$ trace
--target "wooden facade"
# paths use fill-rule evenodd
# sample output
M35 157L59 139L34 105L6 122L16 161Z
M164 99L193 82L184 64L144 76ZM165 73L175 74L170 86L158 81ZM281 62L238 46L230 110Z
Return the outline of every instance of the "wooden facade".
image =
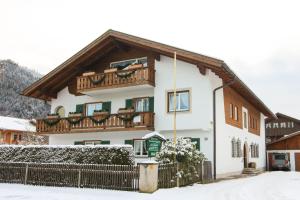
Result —
M269 118L265 120L266 127L265 128L266 132L266 136L270 143L277 140L286 135L287 135L300 131L300 122L299 120L286 115L280 113L276 113L276 115L278 119L271 119Z
M154 130L154 112L139 112L141 113L136 113L135 117L139 117L139 121L135 121L131 114L121 114L123 115L118 114L100 115L88 117L89 116L79 117L73 117L54 119L38 119L36 127L38 133L45 133L49 134L62 133L88 132L103 131L121 131L144 130ZM59 120L55 123L52 123L57 120Z
M300 150L300 132L297 132L290 135L280 139L274 142L267 144L267 150Z
M247 109L248 110L247 119L247 125L249 132L254 133L252 134L260 135L260 112L244 98L238 93L233 89L230 87L226 87L223 89L224 93L224 98L225 120L227 124L228 124L236 127L242 129L244 124L243 121L244 115L243 111L243 107Z
M6 144L19 144L23 139L22 135L25 134L26 134L26 132L14 130L0 130L0 145L1 143Z

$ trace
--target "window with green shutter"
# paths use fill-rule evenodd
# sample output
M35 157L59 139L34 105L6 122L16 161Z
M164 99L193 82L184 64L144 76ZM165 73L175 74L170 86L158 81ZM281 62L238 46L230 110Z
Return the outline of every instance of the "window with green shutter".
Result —
M76 107L76 112L79 113L83 113L83 111L84 105L82 104L77 104Z
M108 140L101 140L101 145L109 145L110 143L110 141Z
M154 112L154 97L149 97L149 110L150 112Z
M133 140L125 140L125 144L128 145L132 145L133 147L134 143Z
M109 111L107 112L111 113L111 101L107 102L103 102L102 105L102 110Z
M125 108L129 109L130 108L132 107L132 99L126 99L125 104Z
M191 142L196 143L195 145L197 150L201 151L200 150L200 138L191 138Z

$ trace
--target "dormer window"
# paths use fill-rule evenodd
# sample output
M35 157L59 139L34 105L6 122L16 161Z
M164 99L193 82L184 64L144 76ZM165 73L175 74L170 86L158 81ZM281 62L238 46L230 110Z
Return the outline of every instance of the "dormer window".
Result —
M126 60L113 62L110 63L110 68L117 68L123 70L121 69L126 69L130 66L134 65L138 65L139 64L143 66L143 67L147 67L147 57L142 57L144 58L138 58Z

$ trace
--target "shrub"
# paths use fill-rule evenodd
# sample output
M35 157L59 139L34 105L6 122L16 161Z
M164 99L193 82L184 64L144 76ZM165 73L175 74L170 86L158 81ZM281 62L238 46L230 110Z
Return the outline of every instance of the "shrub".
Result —
M167 141L162 145L161 151L157 154L156 159L158 162L163 163L173 163L178 162L178 163L180 167L179 173L176 175L180 177L193 179L196 176L198 176L197 170L196 170L200 163L206 159L203 153L202 153L196 149L195 143L191 142L192 141L188 138L177 138L175 146L173 140Z
M45 163L61 163L84 164L105 164L128 165L134 165L134 156L132 147L129 145L105 145L89 146L79 145L75 146L61 145L56 146L49 145L33 146L35 145L21 146L8 145L0 146L0 162L22 162Z

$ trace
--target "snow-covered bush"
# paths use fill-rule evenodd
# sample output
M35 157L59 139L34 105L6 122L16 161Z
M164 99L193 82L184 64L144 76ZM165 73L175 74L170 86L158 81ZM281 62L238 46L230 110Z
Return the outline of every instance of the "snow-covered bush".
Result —
M179 166L179 171L177 175L177 176L185 178L191 178L191 179L198 175L197 170L197 166L198 166L206 159L203 153L196 149L196 143L190 141L192 140L188 138L177 138L176 142L176 146L173 141L173 140L166 141L162 146L161 151L157 154L156 159L158 162L163 163L173 163L178 162Z
M24 146L4 145L0 147L0 162L23 162L46 163L66 163L89 164L109 164L126 165L130 165L134 164L134 156L132 146L128 145L107 145L85 146L81 145L75 146L55 145L51 146L45 145L38 146L32 145Z

